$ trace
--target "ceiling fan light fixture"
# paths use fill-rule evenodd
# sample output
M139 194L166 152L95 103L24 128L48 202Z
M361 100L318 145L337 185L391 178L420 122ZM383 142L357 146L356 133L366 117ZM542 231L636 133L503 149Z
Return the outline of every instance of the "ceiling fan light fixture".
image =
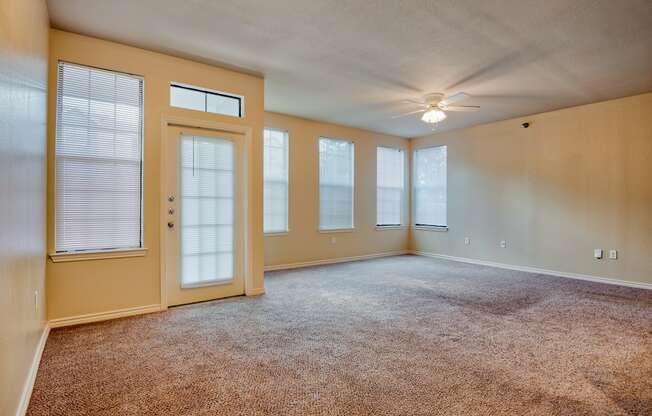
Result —
M446 115L443 111L435 109L432 109L427 111L422 115L421 120L427 123L433 124L438 123L446 119Z

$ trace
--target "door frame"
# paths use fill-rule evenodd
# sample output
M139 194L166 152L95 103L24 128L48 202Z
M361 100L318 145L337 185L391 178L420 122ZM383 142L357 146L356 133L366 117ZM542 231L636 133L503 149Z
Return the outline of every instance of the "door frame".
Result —
M215 133L225 133L242 135L244 141L241 154L242 178L242 183L244 187L242 200L244 213L243 218L243 266L245 295L252 293L253 285L253 265L251 259L251 253L253 253L253 243L250 235L251 229L251 210L248 205L251 198L250 169L249 162L252 145L252 128L248 126L214 121L163 115L161 123L161 144L159 165L161 170L166 168L166 163L170 142L169 127L203 129ZM159 175L159 216L159 230L160 240L159 252L160 274L160 300L161 310L168 310L166 249L169 242L166 223L167 213L166 182L163 175Z

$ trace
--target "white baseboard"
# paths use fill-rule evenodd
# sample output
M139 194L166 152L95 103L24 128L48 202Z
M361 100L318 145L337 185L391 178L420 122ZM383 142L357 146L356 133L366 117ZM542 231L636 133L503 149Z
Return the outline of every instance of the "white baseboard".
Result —
M27 379L25 383L19 404L16 414L18 416L24 416L27 411L38 371L41 359L47 340L50 330L50 326L46 323L38 343L28 375Z
M246 296L257 296L265 294L265 288L263 287L259 287L261 288L255 288L248 290L246 290Z
M286 264L267 266L263 270L268 271L283 270L330 264L357 261L385 257L409 254L409 250L398 250L400 251L395 251L376 253L357 256L343 257L310 261Z
M128 308L109 311L89 314L54 319L49 321L49 325L51 328L55 328L80 324L96 322L130 316L157 312L161 311L161 304L153 304L155 305L150 305Z
M559 271L532 267L507 264L446 255L419 251L410 252L415 255L423 256L454 261L512 270L568 278L615 285L652 290L652 283L635 282L624 280L597 276Z

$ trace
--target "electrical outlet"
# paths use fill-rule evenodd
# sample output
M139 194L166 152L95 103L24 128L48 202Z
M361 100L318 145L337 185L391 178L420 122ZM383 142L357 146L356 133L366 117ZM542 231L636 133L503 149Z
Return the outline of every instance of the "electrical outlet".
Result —
M464 242L465 245L469 245L470 243L470 239L469 237L465 237Z
M35 311L38 312L39 301L38 300L38 291L34 291L34 303Z
M609 253L609 259L613 259L614 260L618 258L618 254L617 250L610 250Z
M501 240L500 243L500 247L502 248L506 248L507 242L506 244L506 240Z
M336 238L335 236L331 236L330 241L331 244L336 244Z
M603 257L603 250L601 249L594 249L594 258L597 259L602 259Z

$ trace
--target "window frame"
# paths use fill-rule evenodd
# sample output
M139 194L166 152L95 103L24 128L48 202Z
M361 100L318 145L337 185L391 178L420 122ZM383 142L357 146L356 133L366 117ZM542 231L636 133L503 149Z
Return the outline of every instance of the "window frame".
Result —
M415 148L412 153L411 169L412 173L411 190L411 211L412 215L411 224L413 228L417 230L436 231L442 231L446 232L449 228L448 223L448 144L436 144L435 145L431 145ZM442 147L446 148L446 202L447 224L443 225L420 224L416 222L417 203L416 194L416 186L417 152L422 150L432 149Z
M376 194L376 212L375 227L377 230L396 229L400 229L405 227L406 198L407 172L408 165L407 160L407 154L406 149L397 146L377 145L376 148L376 184L375 188ZM403 176L400 201L400 224L378 224L378 152L378 148L382 148L399 151L402 156L402 172Z
M356 140L348 139L327 136L325 135L319 135L315 141L316 155L316 167L317 219L317 231L324 234L331 233L342 233L355 232L356 228L356 198L357 178L356 147ZM352 204L351 208L352 212L352 216L351 227L339 228L322 228L321 223L321 175L320 169L321 165L320 148L320 142L322 139L346 142L349 143L353 146L352 165Z
M50 259L54 262L61 262L95 260L116 258L139 257L145 256L148 250L145 244L145 219L144 215L145 189L144 175L145 165L144 155L145 139L146 89L145 76L118 70L102 68L95 66L59 59L57 63L57 69L54 90L55 111L54 128L54 141L52 149L53 164L51 173L52 177L52 195L53 213L52 234ZM59 83L63 64L73 66L122 75L137 79L141 82L141 109L140 132L141 137L140 150L140 173L139 177L140 183L140 245L133 247L121 247L97 249L69 250L57 251L57 219L58 211L56 207L57 193L57 156L56 147L60 132L59 105L60 107Z
M237 94L214 90L193 85L174 81L171 81L169 85L168 94L169 94L168 105L173 108L183 109L184 110L201 112L209 114L215 114L221 116L239 118L244 118L245 114L245 97L241 95ZM178 88L203 93L204 95L204 111L172 105L172 88ZM210 95L236 99L238 100L238 115L233 115L208 111L208 96Z
M291 174L291 143L289 130L272 127L264 127L263 130L263 201L264 204L264 185L265 181L264 170L264 148L265 146L264 141L265 139L264 134L266 130L281 132L285 134L287 146L287 173L286 177L287 181L287 188L286 213L287 217L286 222L286 230L282 231L275 231L265 232L264 216L263 219L263 232L264 236L281 236L289 234L291 230L291 226L290 222L292 217L290 214L291 210L291 182L290 178ZM264 205L263 207L263 217L264 215Z

